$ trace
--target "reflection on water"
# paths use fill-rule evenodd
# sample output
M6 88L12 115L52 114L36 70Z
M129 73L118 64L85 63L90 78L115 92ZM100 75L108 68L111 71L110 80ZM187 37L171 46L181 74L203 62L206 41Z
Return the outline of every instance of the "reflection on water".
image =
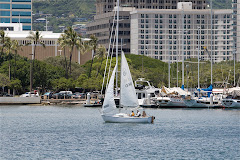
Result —
M200 110L188 109L146 109L148 113L155 116L156 120L154 124L126 124L104 123L100 115L100 108L86 108L79 106L0 106L1 136L1 153L0 157L3 159L134 159L132 158L141 159L240 159L240 139L239 135L240 131L240 110L212 110L204 109Z

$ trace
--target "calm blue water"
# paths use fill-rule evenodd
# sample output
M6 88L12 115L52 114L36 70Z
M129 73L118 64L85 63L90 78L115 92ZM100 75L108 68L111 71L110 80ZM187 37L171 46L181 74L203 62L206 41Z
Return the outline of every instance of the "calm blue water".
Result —
M215 159L219 160L224 159L240 159L240 110L214 110L172 109L147 109L146 112L156 116L156 120L154 124L124 124L104 123L100 115L99 109L87 108L76 106L0 106L1 139L0 146L0 159L7 159L11 160L16 159L22 160L29 159L73 159L88 159L92 160L107 159L186 159Z

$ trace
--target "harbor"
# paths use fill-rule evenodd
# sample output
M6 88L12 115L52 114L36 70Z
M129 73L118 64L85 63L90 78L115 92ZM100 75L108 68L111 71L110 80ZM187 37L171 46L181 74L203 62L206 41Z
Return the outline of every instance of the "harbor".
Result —
M92 1L80 0L43 1L31 0L0 0L0 142L0 159L7 160L26 160L30 159L49 160L87 160L129 160L133 159L142 160L206 160L236 160L240 159L240 61L240 0L221 1L215 0L180 1L144 0L96 0Z
M156 117L154 124L122 124L104 123L99 112L99 108L89 108L78 105L45 105L47 106L37 105L32 106L26 105L16 105L12 106L0 105L1 112L0 116L1 122L1 158L6 160L11 159L40 159L114 159L132 159L132 157L138 157L138 159L169 159L169 157L174 157L174 159L238 159L240 156L239 147L239 122L240 110L235 110L189 109L185 108L181 109L145 109L148 113Z

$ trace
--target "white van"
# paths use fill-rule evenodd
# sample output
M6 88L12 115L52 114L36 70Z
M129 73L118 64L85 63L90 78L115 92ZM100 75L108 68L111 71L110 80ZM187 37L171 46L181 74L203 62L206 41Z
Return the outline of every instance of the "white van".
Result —
M27 92L21 95L20 97L39 97L39 93L35 91L33 92Z
M72 94L72 91L61 91L58 93L63 94Z

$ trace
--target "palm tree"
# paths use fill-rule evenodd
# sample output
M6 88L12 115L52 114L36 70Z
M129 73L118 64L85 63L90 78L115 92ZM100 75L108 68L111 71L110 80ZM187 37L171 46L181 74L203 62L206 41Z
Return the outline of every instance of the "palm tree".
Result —
M101 58L101 63L99 68L97 72L97 76L96 76L97 78L100 71L102 65L103 59L106 55L107 53L106 52L106 48L104 46L100 45L99 47L98 45L97 51L97 55L96 53L97 58Z
M16 58L18 50L22 50L21 46L22 48L22 45L19 45L18 41L17 40L13 40L11 44L11 49L14 53L14 64L15 62L14 67L14 80L16 77Z
M11 69L11 63L10 58L13 56L11 56L14 51L14 53L14 77L13 77L15 80L16 76L16 58L18 50L20 50L22 45L19 45L18 41L17 40L13 40L11 41L9 37L6 41L7 52L6 53L8 54L9 60L9 78L11 81L10 67ZM13 95L15 95L15 88L13 88Z
M9 80L11 80L11 56L12 58L11 53L11 49L12 43L11 39L7 37L5 40L5 45L4 43L6 50L6 54L8 55L9 67ZM8 93L10 94L10 89L8 89Z
M34 66L34 62L36 53L36 49L37 45L40 45L44 47L45 49L45 45L41 40L42 38L41 33L37 30L35 33L31 31L30 31L29 35L30 34L27 38L31 40L31 44L33 45L34 43L34 50L32 62L30 68L30 91L32 90L33 80ZM27 45L29 45L28 43Z
M82 41L82 45L80 47L80 51L81 55L83 55L87 52L91 50L91 46L90 48L89 43L88 41Z
M64 31L65 37L64 36L65 40L64 41L66 42L63 42L67 44L65 45L69 47L70 55L69 61L70 60L69 64L68 68L69 66L69 74L71 77L71 64L73 52L74 47L77 47L75 48L80 49L81 45L82 45L82 41L81 36L76 33L71 27L68 27L68 29Z
M0 30L0 44L2 44L2 46L0 46L1 47L0 60L0 65L2 61L2 55L5 53L3 53L5 48L6 48L7 43L6 43L9 37L7 37L7 36L3 30Z
M64 65L65 69L65 78L68 79L68 68L66 56L66 52L65 51L67 43L66 42L66 34L61 34L61 36L58 40L58 43L63 50L65 62L65 67Z
M91 35L90 38L89 44L91 47L93 52L92 55L92 59L90 69L88 78L92 77L91 76L91 74L92 66L95 54L97 47L98 38L94 35Z

